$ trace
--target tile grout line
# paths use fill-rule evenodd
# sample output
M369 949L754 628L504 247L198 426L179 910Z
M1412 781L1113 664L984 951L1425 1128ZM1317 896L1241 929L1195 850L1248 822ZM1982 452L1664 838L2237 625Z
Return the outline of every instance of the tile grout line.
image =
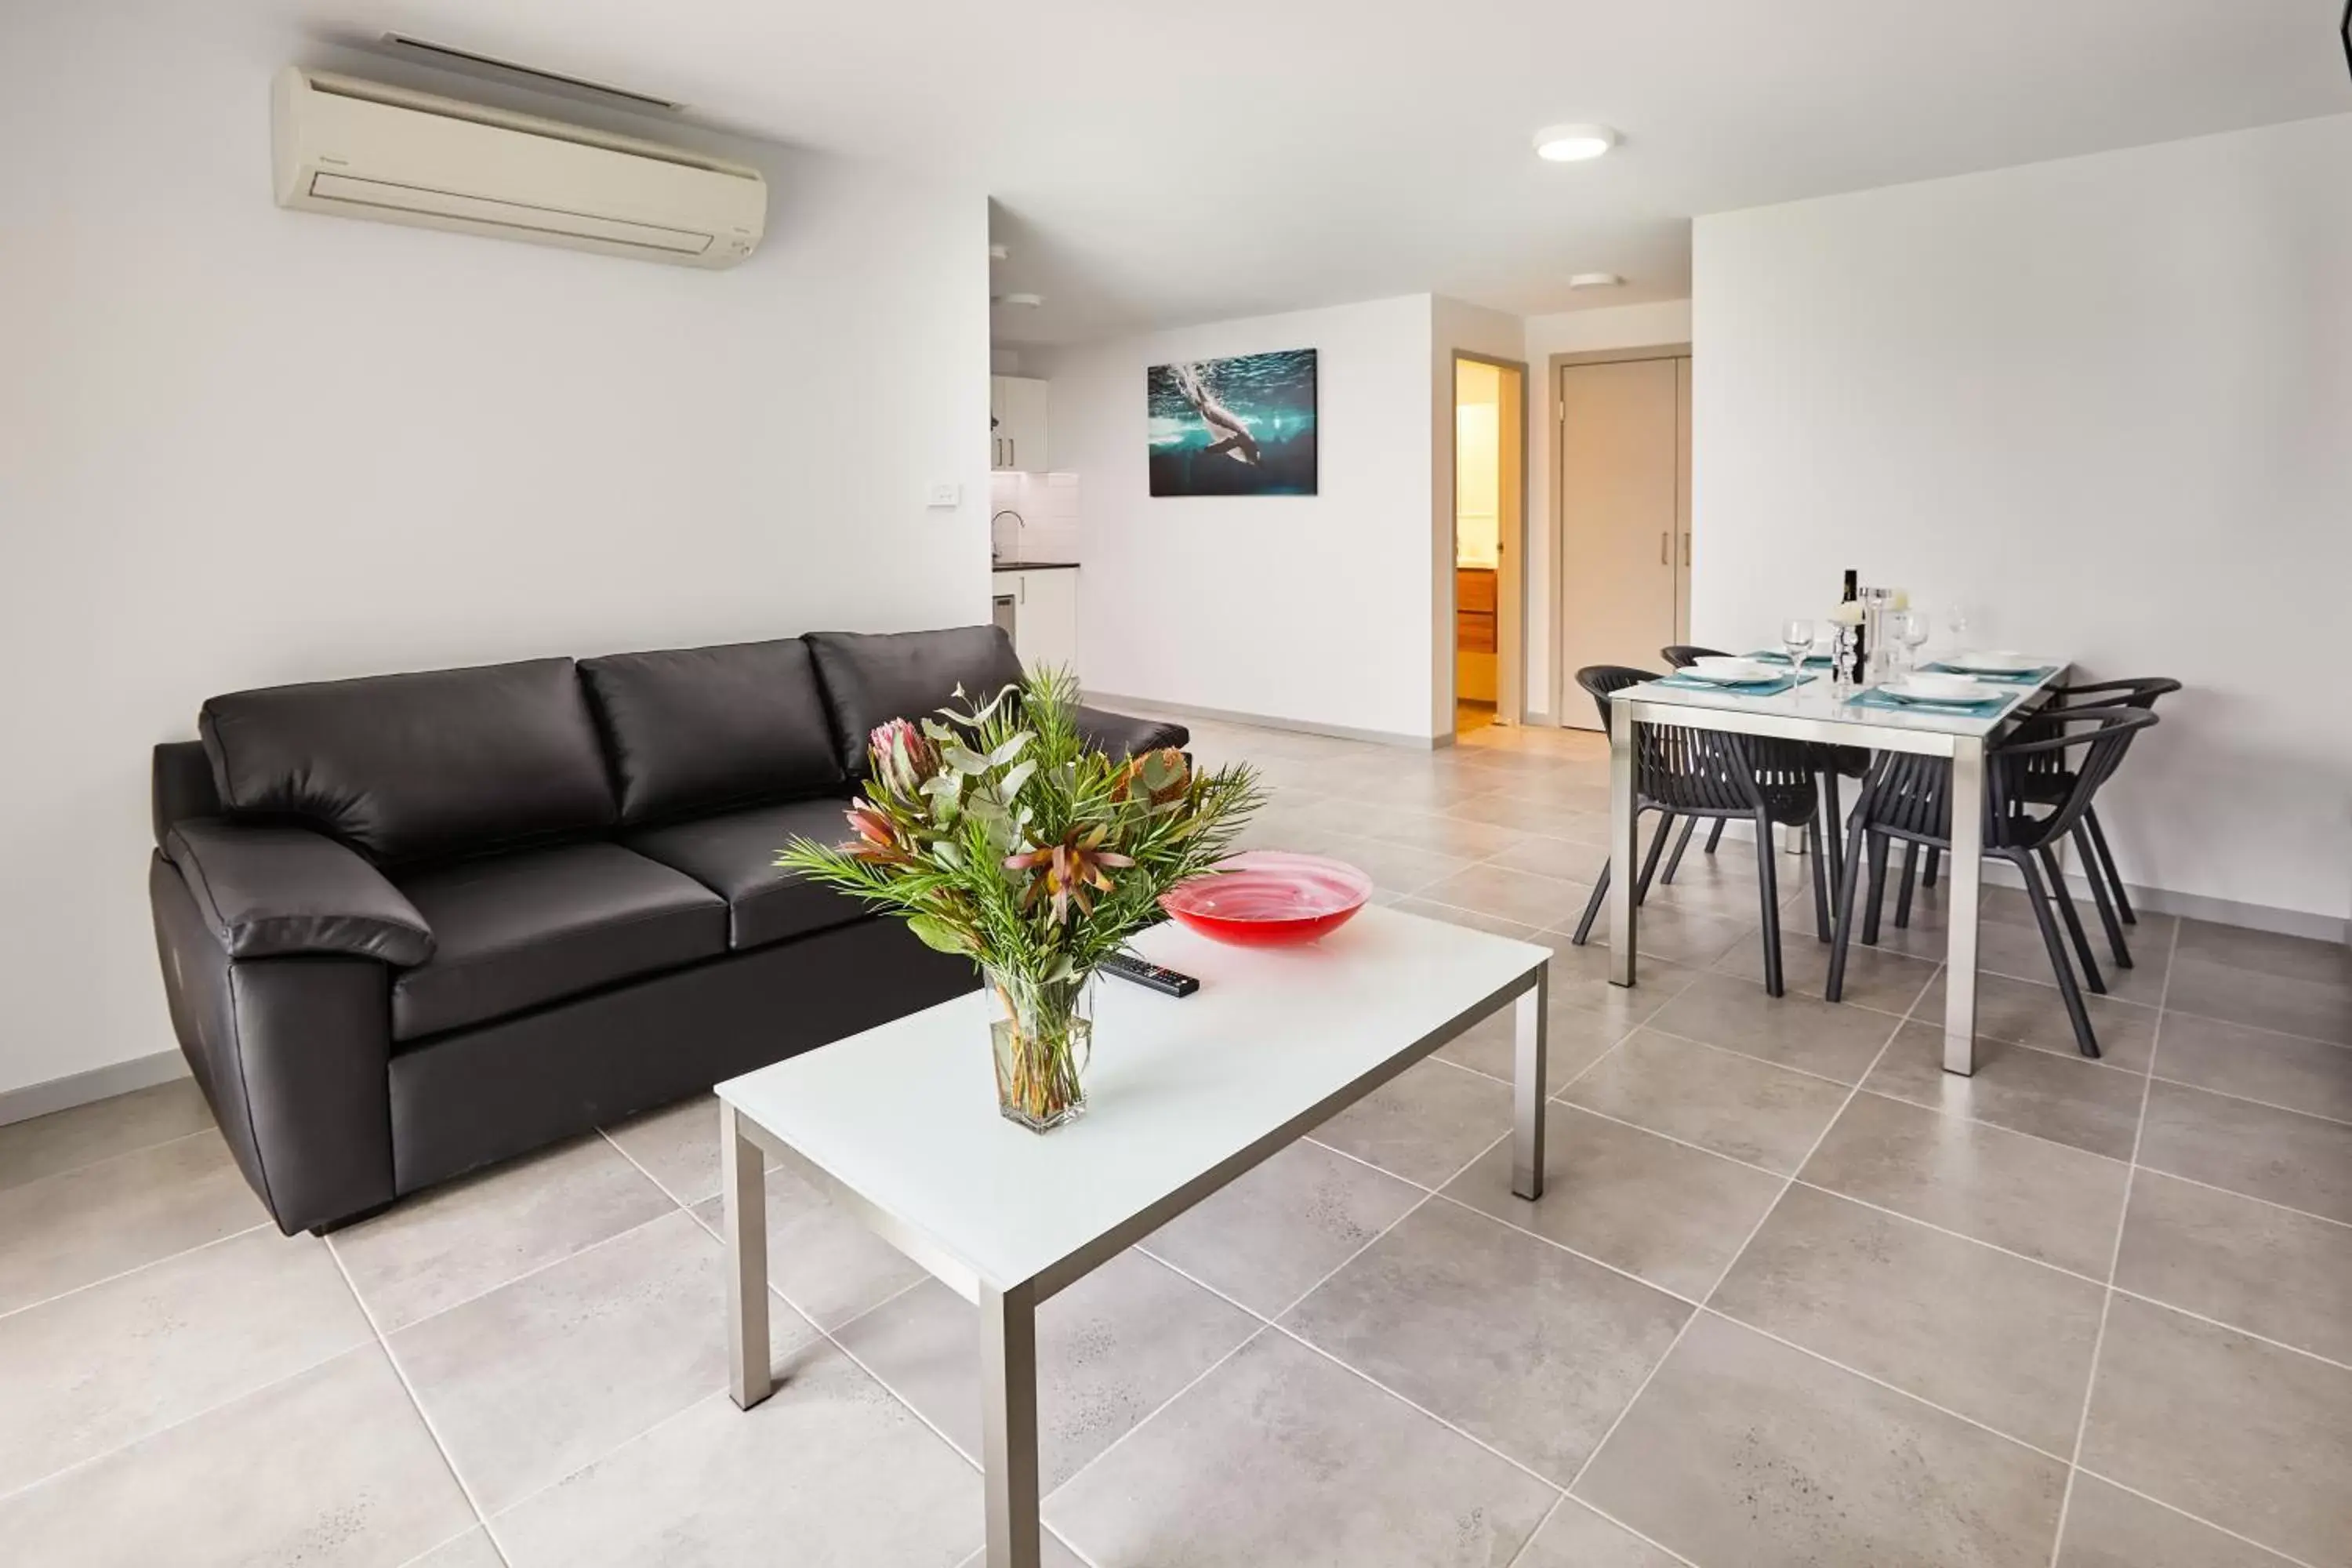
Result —
M479 1301L508 1288L614 1244L684 1211L692 1218L690 1212L674 1206L564 1254L534 1265L487 1287L379 1332L386 1340ZM326 1239L332 1249L331 1237Z
M2116 1285L2109 1287L2116 1296L2136 1301L2326 1366L2352 1373L2352 1363L2277 1339L2228 1321L2216 1318L2140 1291Z
M2152 1083L2158 1081L2176 1082L2179 1081L2162 1078L2162 1076L2155 1071L2156 1058L2152 1054L2149 1067L2137 1075L2143 1078L2143 1088L2141 1115L2140 1121L2136 1125L2134 1145L2132 1155L2129 1159L2116 1163L2124 1164L2126 1169L2126 1182L2128 1186L2141 1167L2137 1161L2137 1148L2140 1133L2144 1129L2147 1105L2152 1092ZM2095 1152L2082 1150L2078 1146L2065 1143L2057 1140L2042 1138L2036 1134L2023 1132L2017 1129L2002 1127L2000 1123L1980 1121L1977 1118L1962 1116L1955 1119L1971 1121L1992 1128L1998 1131L2013 1132L2020 1136L2034 1138L2037 1142L2053 1144L2058 1147L2066 1148L2079 1153L2090 1153L2098 1158L2112 1159L2112 1156L2096 1155ZM1863 1206L1875 1209L1879 1206L1870 1204L1864 1200L1850 1198L1847 1194L1834 1193L1833 1189L1820 1187L1817 1184L1803 1182L1797 1176L1793 1175L1787 1178L1781 1194L1775 1200L1772 1209L1777 1209L1780 1201L1784 1197L1789 1187L1801 1184L1818 1191L1831 1192L1834 1195L1859 1204ZM1849 1086L1849 1093L1846 1100L1837 1114L1831 1119L1830 1126L1833 1127L1837 1120L1843 1115L1856 1095L1863 1091L1858 1081L1856 1085ZM2236 1100L2246 1100L2254 1104L2266 1104L2269 1102L2252 1100L2248 1097L2230 1095L2226 1091L2205 1089L2203 1085L2184 1084L2180 1087L2213 1093L2221 1097ZM1738 1253L1735 1255L1730 1265L1727 1266L1722 1277L1727 1278L1731 1268L1736 1266L1739 1257L1743 1256L1748 1246L1752 1244L1755 1235L1760 1232L1761 1221L1756 1230L1751 1232L1747 1241L1743 1242ZM2300 1215L2305 1215L2311 1217L2326 1219L2329 1216L2323 1215L2310 1215L2307 1211L2297 1209L2288 1205L2277 1204L2269 1200L2256 1199L2254 1201L2263 1203L2266 1206L2281 1209L2286 1212ZM1941 1412L1973 1426L1977 1426L1993 1435L2006 1438L2008 1435L2000 1433L1994 1428L1986 1426L1982 1423L1974 1421L1970 1418L1959 1415L1957 1412L1944 1411ZM1931 1408L1936 1408L1941 1411L1942 1407L1934 1405L1932 1402L1920 1399L1916 1396L1890 1384L1881 1384L1910 1401L1928 1405ZM1836 1363L1832 1359L1810 1351L1805 1351L1803 1347L1791 1344L1790 1347L1833 1366L1839 1366L1842 1370L1852 1371L1855 1370L1843 1367L1843 1363ZM1889 1095L1883 1097L1892 1100L1932 1112L1938 1115L1947 1114L1940 1107L1917 1106L1916 1102L1902 1100L1900 1097ZM1880 1210L1894 1216L1920 1224L1930 1229L1940 1230L1944 1228L1928 1222L1916 1219L1912 1216L1899 1214L1896 1210ZM1945 1232L1960 1239L1989 1247L1998 1251L2009 1251L2007 1248L2000 1247L1994 1244L1980 1241L1977 1238L1964 1236L1958 1232ZM2064 1269L2056 1265L2048 1264L2040 1259L2025 1258L2026 1261L2040 1263L2044 1267L2052 1268L2059 1272L2081 1279L2089 1279L2089 1276L2075 1275L2073 1270ZM2219 1326L2236 1332L2246 1333L2251 1339L2264 1340L2264 1336L2253 1334L2249 1331L2236 1329L2234 1325L2221 1323L2215 1320L2201 1320L2215 1322ZM2151 1499L2150 1500L2157 1501L2168 1510L2190 1519L2198 1519L2199 1517L2173 1505ZM2215 1187L2209 1184L2196 1182L2193 1178L2182 1177L2172 1177L2196 1185L2208 1187L2212 1190L2230 1194L2231 1189ZM2107 1282L2108 1300L2110 1303L2115 1294L2122 1294L2129 1296L2136 1296L2135 1292L2121 1290L2113 1285L2112 1279ZM1633 1403L1638 1403L1642 1392L1646 1389L1648 1379L1645 1378L1643 1390L1637 1390L1633 1401L1629 1402L1625 1412L1620 1412L1619 1422L1622 1422L1625 1414L1630 1411ZM2119 1256L2122 1238L2123 1222L2123 1215L2119 1214L2117 1225L2117 1233L2116 1247L2116 1256ZM1911 1008L1906 1011L1904 1018L1906 1023L1916 1014L1919 1003L1918 998L1915 998ZM2318 1355L2315 1352L2302 1352L2302 1353L2327 1364L2336 1364L2324 1356ZM2067 1496L2071 1497L2074 1471L2080 1467L2070 1464ZM1547 1512L1544 1521L1538 1522L1538 1531L1542 1528L1543 1523L1548 1522L1551 1516L1558 1511L1559 1505L1556 1503L1553 1510ZM2160 999L2154 1008L2159 1016L2168 1010L2164 1000ZM2172 935L2175 949L2177 950L2179 936L2179 923L2175 921ZM1530 1536L1528 1543L1523 1543L1519 1553L1515 1554L1513 1562L1517 1562L1519 1556L1524 1554L1534 1536ZM2095 1379L2097 1351L2095 1345L2092 1377L2086 1380L2086 1384ZM2171 967L2168 960L2165 984L2168 994L2171 974ZM2090 1389L2086 1384L2084 1418L2087 1420ZM1610 1434L1604 1434L1601 1446L1605 1446L1610 1436L1613 1435L1616 1424L1612 1424ZM1879 1056L1883 1058L1886 1049L1891 1047L1894 1039L1891 1036L1889 1040L1881 1049ZM2241 1541L2249 1539L2236 1534L2236 1532L2224 1530L2222 1532ZM1465 1208L1469 1205L1460 1204L1458 1199L1446 1197L1445 1201ZM2006 1042L2029 1049L2038 1048L2021 1042ZM2041 1450L2029 1444L2019 1445L2033 1451L2046 1454L2046 1450ZM1718 1311L1713 1314L1728 1321L1738 1321ZM1538 1239L1547 1241L1557 1247L1562 1245L1556 1242L1551 1242L1551 1238L1538 1236ZM1647 1132L1652 1131L1645 1128L1639 1128L1637 1124L1624 1123L1630 1127L1634 1127L1639 1131ZM2064 1052L2050 1051L2043 1054L2059 1056L2063 1059ZM1874 1378L1869 1378L1869 1374L1857 1373L1856 1375L1861 1375L1874 1383L1882 1381ZM1809 1163L1812 1152L1809 1152L1805 1162L1800 1163L1798 1170L1801 1171L1804 1163ZM2062 1506L2060 1539L2063 1539L2063 1510ZM2100 1333L2103 1338L2105 1324L2105 1314L2104 1309ZM1605 1057L1617 1047L1612 1045L1610 1049L1602 1052L1601 1056ZM1575 1253L1576 1249L1561 1247L1562 1250L1569 1251L1572 1255L1582 1256ZM1553 1096L1552 1100L1559 1103L1572 1103ZM2184 1315L2196 1318L2200 1315L2191 1312L2184 1312ZM1592 1510L1605 1518L1611 1517L1596 1509ZM2298 1348L2291 1345L2281 1345L2284 1349L2295 1350ZM2013 1253L2011 1255L2024 1259L2025 1255ZM2127 1072L2131 1069L2112 1069L2112 1064L2095 1064L2111 1066L2111 1070L2123 1070ZM1817 1152L1821 1140L1817 1140L1813 1149ZM2231 1194L2236 1196L2246 1197L2252 1194ZM1673 1346L1669 1345L1667 1356L1672 1354ZM1600 1447L1595 1447L1594 1457L1600 1452ZM1560 1092L1564 1095L1568 1086L1564 1085ZM2046 1455L2054 1459L2059 1459L2057 1455ZM1701 1308L1702 1310L1713 1311L1712 1308ZM1777 1339L1778 1336L1767 1334L1765 1337ZM1590 1507L1591 1505L1580 1503L1582 1500L1579 1500L1580 1506ZM1656 1368L1653 1367L1651 1375L1654 1376ZM1468 913L1480 913L1475 910L1465 910ZM1771 1210L1768 1209L1766 1218L1769 1219ZM1599 1115L1603 1113L1588 1111L1587 1113ZM1664 1137L1667 1135L1654 1133L1651 1135ZM2135 1005L2147 1006L2147 1004L2132 1004ZM1662 1357L1659 1364L1663 1365L1665 1357ZM1493 1074L1480 1074L1491 1079ZM1466 1069L1475 1072L1479 1070L1475 1068ZM2166 1306L2166 1303L2157 1302L2158 1306ZM1823 1135L1825 1139L1828 1129L1825 1127ZM2007 1440L2017 1443L2019 1440L2012 1438ZM1735 1163L1746 1163L1746 1162L1734 1161ZM1671 1296L1675 1293L1668 1291L1664 1292ZM1465 1065L1458 1062L1452 1065L1460 1066ZM1729 1158L1728 1156L1716 1155L1719 1158ZM2303 1037L2290 1037L2290 1038L2303 1038ZM1715 1151L1702 1151L1713 1154ZM1874 1058L1873 1065L1874 1068L1877 1065ZM1575 1483L1572 1479L1570 1485L1572 1489ZM1709 1293L1710 1299L1714 1292L1711 1289ZM1480 1210L1473 1210L1472 1212L1485 1213ZM1693 1042L1703 1045L1708 1042ZM2171 1309L2168 1307L2167 1310L2179 1310L2179 1309ZM1733 1053L1745 1055L1744 1051ZM1575 1107L1580 1110L1588 1108ZM2273 1107L2273 1109L2289 1109L2287 1108ZM2332 1120L2326 1118L2317 1118L2317 1120ZM1683 1141L1668 1139L1672 1142L1681 1142ZM2267 1342L2277 1343L2278 1342L2264 1341ZM2078 1454L2080 1434L2078 1431ZM1427 900L1433 902L1443 902L1440 900ZM1801 1072L1804 1069L1790 1069ZM1868 1078L1868 1073L1864 1072L1864 1079ZM2161 1174L2170 1174L2168 1173L2155 1173ZM2210 1523L2200 1519L2200 1522ZM1608 1120L1619 1120L1614 1118L1604 1118ZM2144 1300L2154 1300L2147 1298L2137 1298ZM1940 970L1944 966L1940 965L1936 966ZM2062 1458L2061 1463L2069 1463ZM1697 1145L1687 1145L1696 1149ZM1537 1234L1532 1232L1525 1232L1531 1235ZM1677 1334L1677 1343L1681 1335ZM1718 1287L1720 1283L1720 1277L1717 1281ZM2128 1197L2125 1208L2127 1208ZM1753 1331L1760 1333L1764 1331ZM1630 1532L1638 1535L1638 1531ZM2110 1275L2114 1270L2111 1266ZM1651 1282L1643 1281L1645 1285ZM1489 1215L1490 1219L1496 1217ZM2331 1222L2340 1224L2346 1222ZM1789 1343L1782 1340L1781 1343ZM1899 1027L1895 1034L1900 1033ZM1612 1523L1618 1522L1612 1519ZM1576 1080L1570 1079L1571 1084ZM1419 1208L1418 1203L1414 1207ZM2218 1526L2213 1527L2217 1529L2221 1529ZM1454 906L1441 906L1444 907L1456 907ZM1445 1196L1442 1193L1439 1196ZM1658 1289L1654 1285L1652 1289ZM1718 1047L1718 1049L1727 1048ZM1583 1076L1580 1072L1578 1077ZM2147 1168L2153 1170L2153 1166ZM1588 1459L1588 1465L1591 1462ZM1588 1067L1587 1071L1591 1069Z
M2116 1489L2260 1551L2296 1568L2318 1568L2305 1560L2273 1546L2270 1546L2143 1490L2127 1485L2096 1470L2077 1467L2079 1473Z
M681 1408L659 1418L594 1458L521 1494L482 1521L481 1527L503 1559L505 1552L497 1539L496 1521L508 1519L525 1505L566 1484L578 1476L617 1455L654 1433L687 1416L713 1399L726 1397L726 1389L719 1388L698 1396Z
M1216 1370L1276 1327L1275 1317L1294 1310L1371 1247L1393 1231L1435 1195L1434 1188L1420 1188L1423 1195L1388 1224L1349 1252L1328 1270L1284 1305L1275 1316L1269 1316L1232 1299L1199 1281L1193 1280L1261 1321L1263 1326L1160 1404L1080 1466L1055 1489L1056 1494L1066 1488L1138 1432ZM1508 1131L1484 1146L1454 1173L1455 1177L1468 1170L1491 1151L1507 1141L1514 1134ZM1152 1254L1146 1254L1181 1277L1192 1279L1189 1274ZM1374 1170L1381 1169L1360 1161Z
M2083 1403L2054 1528L2049 1561L2050 1568L2057 1568L2085 1443L2100 1364L2116 1293L2115 1284L2138 1172L2138 1155L2163 1042L2164 1004L2168 996L2173 963L2178 953L2179 925L2176 920L2168 952L2166 974L2159 994L2149 1063L2134 1133L2122 1205L2119 1210L2099 1320L2086 1371Z
M81 1173L116 1160L147 1153L209 1133L219 1133L217 1122L211 1118L207 1104L206 1125L184 1132L114 1151L78 1163L0 1184L0 1193L7 1193L43 1183ZM145 1090L134 1090L69 1107L47 1114L63 1116L91 1106L101 1106ZM0 1125L0 1141L14 1128L28 1127L47 1118L44 1116Z
M301 1378L338 1360L378 1343L371 1338L348 1343L313 1361L194 1411L0 1493L0 1504L7 1503L72 1474L112 1458L139 1446Z
M1570 1497L1635 1407L1686 1336L1692 1325L1707 1314L1707 1304L1778 1208L1795 1178L1793 1173L1785 1179L1782 1187L1728 1259L1696 1308L1689 1313L1663 1354L1654 1363L1569 1482L1567 1492ZM1860 1087L1857 1083L1834 1114L1828 1118L1804 1158L1796 1163L1795 1169L1801 1171L1845 1112ZM1897 1037L1911 1015L1906 1013L1890 1030L1871 1067L1873 1070ZM1916 998L1912 1011L1917 1010Z
M374 1313L360 1292L344 1262L330 1239L322 1238L329 1254L373 1335L376 1349L394 1373L446 1470L473 1514L478 1527L489 1538L488 1517L473 1488L457 1464L436 1426L425 1409L398 1356L394 1353ZM493 1537L489 1542L502 1562L505 1554Z
M2189 1080L2170 1078L2152 1072L2147 1076L2171 1086L2324 1122L2341 1127L2352 1127L2352 1118L2343 1118L2215 1088Z
M143 1272L272 1227L272 1222L265 1219L253 1225L183 1248L40 1299L0 1311L0 1323L21 1314L62 1301L89 1290L126 1279Z

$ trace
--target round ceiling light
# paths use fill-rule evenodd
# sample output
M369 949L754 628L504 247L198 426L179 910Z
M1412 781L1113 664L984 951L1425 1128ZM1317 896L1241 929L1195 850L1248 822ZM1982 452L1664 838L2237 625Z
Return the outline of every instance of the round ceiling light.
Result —
M1599 124L1571 123L1549 126L1537 132L1533 140L1534 150L1539 157L1551 162L1579 162L1598 158L1611 150L1621 139L1612 128Z

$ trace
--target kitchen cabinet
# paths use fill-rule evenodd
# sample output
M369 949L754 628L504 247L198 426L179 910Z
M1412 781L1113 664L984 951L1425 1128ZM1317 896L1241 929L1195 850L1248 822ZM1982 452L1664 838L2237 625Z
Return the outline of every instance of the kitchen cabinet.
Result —
M1076 569L1064 568L997 571L992 578L1001 618L1009 611L1011 631L1016 653L1025 668L1051 667L1075 668L1077 658Z
M1011 376L991 377L992 470L1045 471L1049 466L1048 421L1049 383L1040 379Z

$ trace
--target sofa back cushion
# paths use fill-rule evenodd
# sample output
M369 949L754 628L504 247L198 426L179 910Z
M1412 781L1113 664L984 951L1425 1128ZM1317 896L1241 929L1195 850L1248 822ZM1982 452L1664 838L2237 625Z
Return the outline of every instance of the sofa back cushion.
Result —
M810 650L802 639L610 656L582 661L582 675L611 757L623 820L630 824L719 812L772 801L840 792L845 779Z
M222 802L233 816L299 821L337 837L380 863L399 863L566 837L608 827L616 817L602 751L572 659L551 658L493 666L272 688L213 698L203 706L199 728Z
M1005 686L1021 682L1024 674L1006 633L993 625L895 634L812 633L806 637L824 687L842 767L852 778L867 773L866 739L872 729L895 718L918 719L952 702L958 686L977 703L984 703Z

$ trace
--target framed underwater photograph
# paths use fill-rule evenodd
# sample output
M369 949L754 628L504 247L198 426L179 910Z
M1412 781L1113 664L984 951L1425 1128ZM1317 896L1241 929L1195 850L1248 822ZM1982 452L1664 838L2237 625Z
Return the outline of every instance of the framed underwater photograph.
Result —
M1147 376L1150 495L1156 496L1316 495L1318 488L1317 401L1318 350L1299 349L1220 359L1181 362L1150 367Z

